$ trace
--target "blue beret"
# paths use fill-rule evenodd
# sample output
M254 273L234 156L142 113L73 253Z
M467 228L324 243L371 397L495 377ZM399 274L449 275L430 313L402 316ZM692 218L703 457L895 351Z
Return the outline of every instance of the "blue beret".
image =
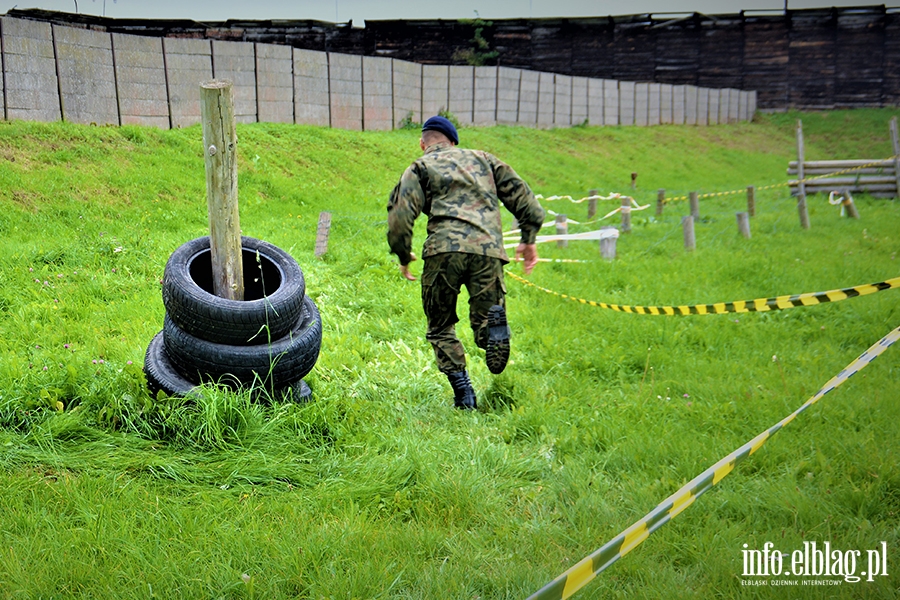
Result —
M459 143L457 131L453 124L447 118L439 116L433 116L425 121L422 127L422 131L430 130L437 131L443 134L455 144Z

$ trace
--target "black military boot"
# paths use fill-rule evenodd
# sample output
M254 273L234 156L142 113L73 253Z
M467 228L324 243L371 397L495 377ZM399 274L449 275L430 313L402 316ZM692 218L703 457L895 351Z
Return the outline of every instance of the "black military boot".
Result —
M466 371L450 373L446 374L454 392L454 407L462 409L469 409L473 410L477 408L476 400L476 396L468 375Z
M489 309L488 318L488 339L486 349L486 363L491 373L496 374L502 373L508 362L510 350L510 332L504 307L499 305L494 305Z

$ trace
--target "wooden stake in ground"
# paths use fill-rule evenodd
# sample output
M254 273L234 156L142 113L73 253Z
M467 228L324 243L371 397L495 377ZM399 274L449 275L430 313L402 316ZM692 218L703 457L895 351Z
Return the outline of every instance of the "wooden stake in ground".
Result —
M206 169L208 210L213 284L214 294L220 297L235 300L244 300L241 235L238 204L237 167L237 140L235 127L233 87L231 81L213 80L201 84L201 106L202 132Z
M599 195L599 189L591 189L588 193L589 198L588 204L588 208L587 219L589 220L593 219L596 214L597 210L598 199L595 197Z
M682 217L683 234L685 249L688 251L693 251L696 247L694 224L694 218L690 215Z
M797 137L798 155L798 161L797 165L798 173L798 200L797 204L801 227L808 230L810 227L806 201L806 192L804 180L805 176L804 169L804 145L802 127L802 121L798 120L796 133Z
M599 246L601 255L604 259L611 260L616 258L616 247L617 237L604 237L599 240ZM606 230L612 230L616 228L610 226L601 227L601 231Z
M750 227L750 222L749 220L750 216L748 212L738 212L736 214L738 229L741 235L745 238L749 239L751 238Z
M747 194L747 212L750 217L755 217L755 186L750 185L746 188Z
M656 209L656 216L662 216L664 208L665 200L665 189L659 189L658 192L657 202Z
M327 252L332 216L330 212L324 211L320 213L317 228L317 233L315 249L315 257L320 258Z
M897 118L895 115L890 121L889 126L893 152L894 156L893 160L894 166L894 172L896 183L896 198L900 198L900 134L898 134L898 123Z
M632 199L629 197L623 197L621 201L621 231L624 233L631 233L631 217Z
M700 219L699 208L699 194L695 191L690 191L689 194L689 199L690 213L694 221L698 221Z
M563 214L558 214L555 220L556 233L561 236L568 234L567 219L567 215ZM557 241L557 248L563 248L567 247L567 240L562 239Z

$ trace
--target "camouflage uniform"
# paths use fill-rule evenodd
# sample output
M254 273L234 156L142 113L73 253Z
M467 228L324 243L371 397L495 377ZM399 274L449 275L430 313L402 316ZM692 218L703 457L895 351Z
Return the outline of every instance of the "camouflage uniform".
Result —
M444 374L466 371L465 353L455 333L457 298L462 285L466 285L470 298L470 322L478 346L484 348L487 341L487 313L492 304L504 305L503 265L510 261L503 246L500 205L505 206L519 221L522 243L533 244L545 214L528 186L508 165L486 152L457 148L445 141L427 147L424 155L407 168L391 194L388 209L388 244L403 266L409 263L414 222L420 213L428 215L427 234L423 249L422 300L428 323L426 338L433 346L439 368Z

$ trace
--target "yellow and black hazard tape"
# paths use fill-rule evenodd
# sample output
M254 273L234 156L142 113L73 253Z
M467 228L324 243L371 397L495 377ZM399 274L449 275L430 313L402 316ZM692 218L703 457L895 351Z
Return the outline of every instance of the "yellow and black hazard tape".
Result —
M601 572L639 545L652 533L690 506L694 500L719 482L732 471L739 462L756 452L770 438L804 411L865 367L900 338L900 326L880 340L826 383L819 391L796 410L785 418L714 464L669 497L641 519L596 551L582 560L534 594L527 600L563 600L569 598Z
M863 296L890 289L900 287L900 276L880 282L833 290L750 300L679 306L632 306L593 301L564 294L542 287L507 270L507 274L514 279L526 285L555 296L595 307L633 314L670 316L762 312L841 301L850 298Z

